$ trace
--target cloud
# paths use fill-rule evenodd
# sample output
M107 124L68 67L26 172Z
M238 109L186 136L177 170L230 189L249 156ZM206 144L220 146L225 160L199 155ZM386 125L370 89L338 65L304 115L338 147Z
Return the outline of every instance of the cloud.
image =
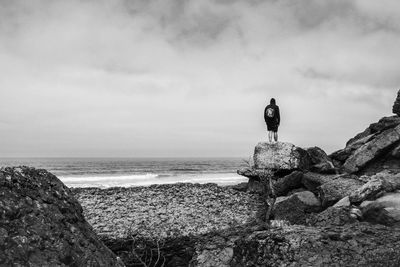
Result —
M400 87L399 73L400 69L400 9L396 0L385 0L384 4L375 1L315 0L298 1L282 0L254 1L238 0L113 0L73 0L69 1L53 0L3 0L0 4L0 98L8 100L0 106L0 121L13 123L2 135L3 146L20 146L33 147L30 153L63 155L73 147L80 151L79 155L108 155L108 150L117 155L127 155L134 150L149 155L175 155L171 148L175 146L180 155L198 155L198 150L207 155L207 150L199 148L210 147L209 155L225 154L237 145L236 155L244 155L252 144L265 136L261 113L268 99L273 96L278 99L285 119L282 128L282 138L306 146L317 144L329 150L339 148L352 135L374 120L389 113L396 89ZM108 136L100 149L94 149L100 136ZM43 144L40 148L28 145L40 139ZM31 129L34 134L29 136L25 129ZM46 139L53 140L46 149ZM220 153L210 148L220 147ZM310 134L310 128L319 133ZM224 140L220 136L231 136Z

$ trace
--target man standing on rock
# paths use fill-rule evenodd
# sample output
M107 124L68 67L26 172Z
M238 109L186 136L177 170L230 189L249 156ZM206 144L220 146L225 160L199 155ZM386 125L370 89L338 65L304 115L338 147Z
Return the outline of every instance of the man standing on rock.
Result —
M279 125L280 123L280 117L279 106L276 105L276 102L274 98L271 98L270 103L265 109L264 112L264 118L267 125L269 141L271 144L272 140L272 136L273 137L275 142L279 141L278 140L278 133L277 135Z

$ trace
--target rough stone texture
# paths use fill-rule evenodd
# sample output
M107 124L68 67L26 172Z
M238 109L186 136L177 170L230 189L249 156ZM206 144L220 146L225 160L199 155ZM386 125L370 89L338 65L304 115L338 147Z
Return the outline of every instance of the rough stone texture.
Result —
M310 159L308 153L304 150L289 143L282 142L274 143L259 142L255 148L254 155L253 160L254 158L255 169L265 169L286 170L301 169L305 170L309 168L310 164Z
M259 194L263 193L263 187L262 183L258 180L254 179L249 179L248 183L247 192L250 193L255 193Z
M384 171L372 176L371 176L365 184L360 187L350 194L349 198L351 203L359 203L366 200L373 200L381 196L385 193L394 191L400 189L400 174L392 174L386 171Z
M237 169L237 174L238 174L242 176L249 177L247 178L251 179L259 180L259 173L255 170L251 168L242 168L238 170Z
M279 227L264 231L249 231L245 230L227 233L216 233L211 237L206 237L198 242L195 253L189 266L232 266L236 267L257 266L344 266L399 266L400 262L400 232L388 227L380 225L371 225L367 223L354 223L341 226L309 227L300 225ZM223 263L220 265L213 265L213 263ZM199 255L202 262L198 261Z
M387 149L395 144L400 141L400 125L393 128L389 129L385 131L375 138L362 146L355 151L346 161L343 166L344 170L351 173L357 172L361 169L365 167L365 165L374 159L380 156Z
M221 187L215 184L192 184L182 183L176 184L153 185L148 187L114 188L105 189L89 188L80 188L73 189L74 194L83 207L84 215L97 233L102 237L117 238L124 238L133 235L144 238L172 238L176 237L203 234L212 231L225 229L237 225L244 225L254 218L263 200L257 195L237 191L227 187Z
M310 172L306 172L308 173L304 173L302 180L302 184L310 191L315 193L319 193L318 192L317 188L323 184L331 181L337 178L339 176L335 175L331 175L321 174Z
M356 154L364 145L364 149L369 144L374 149L376 149L377 145L382 145L383 143L390 141L390 135L393 134L392 130L400 125L400 116L393 116L391 117L384 117L377 122L372 124L361 133L352 138L346 143L346 147L333 153L329 156L333 161L334 165L338 168L342 168L344 163L352 157L353 164L355 160L364 161L368 161L360 168L358 168L358 172L368 174L374 174L383 170L391 170L400 172L400 162L398 159L398 154L396 148L400 146L400 142L389 145L381 150L380 148L376 151L372 151L373 156L369 161L365 156L369 155L371 158L371 151L364 155L364 152ZM349 161L350 171L354 171L354 168Z
M317 212L321 210L321 204L319 200L312 192L308 191L302 191L304 192L299 192L287 197L278 197L276 200L273 211L273 215L275 220L284 220L288 221L292 224L305 224L310 212Z
M44 170L38 170L26 167L2 168L0 174L0 266L7 266L121 266L115 255L101 242L83 216L82 208L70 191L58 178Z
M400 161L398 157L393 155L394 152L395 154L395 150L389 149L381 155L370 162L362 169L357 173L360 175L373 175L380 172L385 171L390 171L396 173L400 173Z
M349 199L352 203L359 203L365 200L374 198L376 196L382 193L383 191L384 186L384 182L380 179L374 178L369 181L365 184L360 187L350 194Z
M254 168L242 168L237 171L238 174L249 178L249 180L247 184L247 192L250 193L257 193L259 194L263 192L263 187L260 181L261 176L265 170L257 170Z
M390 155L396 159L400 159L400 144L397 146L396 146L390 154Z
M349 196L347 196L345 197L340 200L334 205L332 206L336 208L343 207L347 207L351 205L349 198Z
M346 142L346 147L350 147L354 146L354 148L357 148L364 144L370 140L375 136L381 133L385 130L392 128L394 128L400 124L400 118L397 116L392 116L390 117L385 117L381 118L378 122L370 124L363 132L359 133L354 137L350 139ZM332 158L331 155L330 158ZM337 152L333 153L334 154Z
M329 182L323 184L318 188L319 196L321 200L323 207L327 207L332 205L341 199L349 195L363 185L361 181L354 179L350 177L340 177Z
M393 113L399 116L400 116L400 91L399 89L397 97L394 103L392 110Z
M308 225L324 227L335 225L336 226L341 226L352 223L356 223L357 219L351 216L351 210L350 206L346 206L348 207L330 207L323 211L323 212L315 214L312 214L307 221Z
M318 147L310 147L312 148L307 148L306 150L310 157L312 166L310 167L310 171L314 172L323 173L336 173L336 170L332 161L322 149Z
M347 142L347 144L345 148L337 151L331 154L329 157L332 158L334 163L338 163L334 166L339 167L355 152L353 151L355 151L363 145L368 142L374 138L375 134L369 134L371 132L369 128L365 131L370 135L363 136L365 135L362 133ZM358 139L356 138L361 137Z
M196 261L197 261L196 266L207 267L229 267L233 256L233 248L231 247L225 247L225 248L209 250L205 249L197 256Z
M360 223L342 226L317 227L297 226L292 226L280 228L273 228L269 230L238 234L211 239L196 250L191 266L211 266L196 264L197 255L203 255L204 250L208 250L209 262L218 262L219 252L226 248L233 248L232 258L229 260L225 257L231 253L223 253L224 262L228 262L229 266L241 267L252 266L355 266L400 266L400 232L388 227L379 225L371 225L367 223Z
M282 196L286 195L291 191L299 188L303 185L302 184L303 173L299 171L294 171L294 172L279 179L273 184L273 186L276 196Z
M239 191L246 192L248 189L248 183L246 182L241 183L236 185L230 186L232 189Z
M377 223L385 225L390 226L400 227L400 191L392 193L388 193L381 197L365 205L362 209L363 216L364 220L374 223Z

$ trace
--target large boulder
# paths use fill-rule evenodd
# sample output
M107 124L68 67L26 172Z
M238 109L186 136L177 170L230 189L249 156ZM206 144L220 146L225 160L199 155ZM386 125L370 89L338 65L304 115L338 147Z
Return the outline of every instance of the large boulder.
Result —
M346 172L353 173L357 172L366 167L367 164L376 159L384 153L391 147L392 147L400 142L400 124L394 128L387 129L383 132L370 141L366 143L359 148L347 159L343 165L343 168Z
M400 116L400 91L399 89L397 96L397 97L394 103L392 110L393 113L399 116Z
M291 191L302 187L302 183L303 173L299 171L295 171L279 179L273 184L273 188L276 196L282 196L286 195Z
M99 239L85 219L82 212L82 208L69 189L56 177L47 171L24 167L17 168L0 168L0 266L119 266L123 265L117 258Z
M271 143L263 142L259 142L255 148L254 155L254 163L255 169L263 169L284 170L288 170L301 169L305 170L309 168L310 164L310 158L308 154L305 150L294 145L290 143L284 142Z
M337 172L332 161L322 149L318 147L311 147L306 149L306 150L310 157L310 159L312 166L310 167L310 171L321 173L333 173Z
M361 205L362 207L363 219L372 223L376 223L385 225L390 226L400 227L400 190L392 193L388 193L374 201L366 201L367 203Z
M333 175L321 174L312 172L308 172L303 174L302 183L306 189L307 188L310 191L315 193L319 193L318 192L317 188L321 186L323 184L331 181L337 178L339 176L335 175Z
M384 117L377 122L372 124L366 129L348 141L345 148L337 151L329 155L336 167L348 172L357 172L361 174L374 174L384 170L392 170L398 172L400 171L400 161L398 160L400 156L400 141L398 135L398 127L400 127L400 116L392 116L390 117Z
M340 167L356 150L366 143L373 139L375 135L373 134L369 134L371 130L367 129L368 130L366 134L365 135L362 133L355 137L355 138L348 141L345 148L337 151L331 154L329 157L333 159L333 163L336 163L335 166Z
M284 220L288 221L292 224L305 224L310 213L315 212L319 212L321 209L321 203L317 197L313 193L309 191L305 191L301 192L298 192L286 197L277 197L273 210L273 215L275 220Z
M324 208L334 204L343 198L350 195L353 192L362 186L364 184L360 180L354 179L356 177L346 176L342 176L323 184L318 188L318 194Z
M373 200L381 196L386 193L394 191L400 189L400 173L396 174L392 174L386 171L384 171L379 173L368 178L367 177L368 181L360 187L352 192L349 197L350 203L359 203L366 200Z
M339 207L330 207L320 213L312 214L307 221L307 224L313 226L319 226L323 227L332 226L342 226L348 224L357 222L357 219L353 217L351 211L351 207L349 206L343 206Z

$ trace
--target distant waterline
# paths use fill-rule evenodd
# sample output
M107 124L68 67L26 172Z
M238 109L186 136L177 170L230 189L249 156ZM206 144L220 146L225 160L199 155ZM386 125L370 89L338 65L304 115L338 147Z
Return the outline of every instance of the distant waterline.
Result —
M182 182L199 183L216 183L220 185L229 185L247 181L247 179L236 174L237 169L244 165L244 161L240 158L0 158L0 166L12 166L25 165L48 170L54 174L69 187L97 187L104 188L118 186L126 187L135 186L145 186L153 184L166 184Z

